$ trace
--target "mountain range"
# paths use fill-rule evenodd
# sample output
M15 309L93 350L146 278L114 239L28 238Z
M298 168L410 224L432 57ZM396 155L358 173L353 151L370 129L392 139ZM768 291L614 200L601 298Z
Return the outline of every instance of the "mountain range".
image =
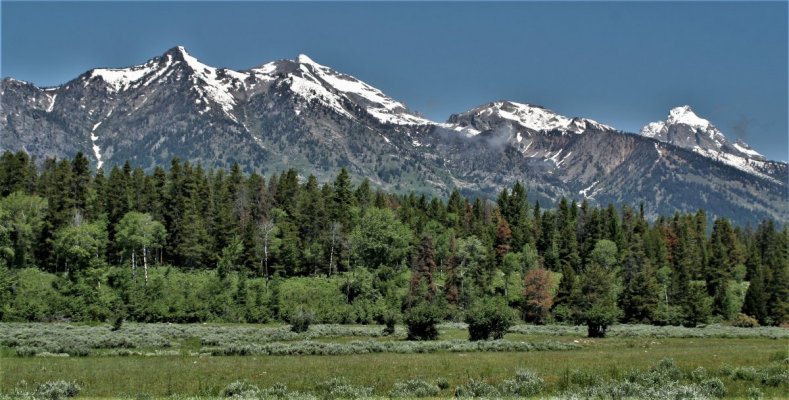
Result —
M109 168L127 161L147 169L168 164L173 156L209 167L228 167L237 162L245 170L267 174L293 168L328 182L342 166L358 179L369 178L372 184L388 190L446 195L456 188L465 194L494 198L499 190L519 180L525 184L531 199L551 203L563 196L599 204L643 204L648 217L704 208L711 216L726 216L740 223L753 223L765 217L789 222L788 184L789 170L786 163L766 159L742 141L731 142L714 125L685 105L670 110L666 120L645 125L639 134L627 133L588 118L566 117L544 107L508 101L494 101L452 116L445 122L433 122L363 81L319 64L303 54L292 60L278 60L243 71L207 66L178 46L143 64L127 68L95 68L58 87L41 87L6 77L0 83L0 150L23 150L41 160L47 157L72 157L79 151L92 156L96 168Z

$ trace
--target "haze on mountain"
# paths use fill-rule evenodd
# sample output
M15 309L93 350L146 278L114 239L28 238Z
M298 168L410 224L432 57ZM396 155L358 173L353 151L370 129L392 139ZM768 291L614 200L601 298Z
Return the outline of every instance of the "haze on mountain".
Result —
M597 204L643 204L648 217L704 208L712 215L726 216L740 222L754 222L767 217L787 222L787 163L766 160L742 141L730 142L723 133L686 106L671 110L666 121L646 125L639 135L625 133L589 118L566 117L544 107L504 100L491 102L452 116L445 122L434 122L368 84L300 55L292 60L278 60L240 71L204 65L182 47L176 47L133 68L95 68L60 86L43 88L9 78L1 81L0 150L26 151L40 161L48 157L71 157L78 152L93 155L94 167L108 169L127 161L146 168L169 164L174 156L208 167L228 167L237 162L247 171L270 173L292 168L328 181L343 166L358 179L368 178L374 185L394 191L447 195L453 190L493 198L503 186L524 182L532 199L551 203L564 196Z

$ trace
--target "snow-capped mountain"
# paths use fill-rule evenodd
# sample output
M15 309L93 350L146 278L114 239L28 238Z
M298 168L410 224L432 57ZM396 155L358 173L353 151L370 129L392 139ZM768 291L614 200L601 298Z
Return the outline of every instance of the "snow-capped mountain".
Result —
M550 203L563 196L598 203L643 203L649 216L705 208L710 215L725 215L743 223L767 217L789 221L785 163L766 161L743 143L729 143L719 131L689 110L673 110L666 122L650 124L641 136L625 133L587 118L569 117L539 106L506 101L492 102L452 116L444 123L430 121L365 82L317 63L305 55L271 62L245 70L212 67L199 61L180 46L140 65L126 68L95 68L60 86L44 88L9 78L0 81L0 150L23 150L41 160L47 157L73 157L78 151L94 157L94 166L107 170L127 161L145 168L169 164L173 156L208 167L228 167L237 162L246 170L268 174L296 167L303 175L313 174L325 181L333 178L341 165L358 178L368 177L373 184L389 190L447 195L452 189L492 198L501 188L520 181L526 184L531 198Z
M540 132L557 131L579 134L591 129L600 130L616 130L613 128L590 119L577 117L571 118L560 115L555 112L544 107L507 101L499 101L483 105L463 113L450 116L448 124L467 135L472 136L484 131L498 130L505 129L516 133L515 138L518 142L522 141L522 134L529 135Z
M722 132L709 121L698 116L689 106L685 105L671 109L665 121L652 122L641 128L640 135L677 146L689 149L697 153L750 173L779 180L782 178L780 164L766 160L766 158L741 140L730 142Z

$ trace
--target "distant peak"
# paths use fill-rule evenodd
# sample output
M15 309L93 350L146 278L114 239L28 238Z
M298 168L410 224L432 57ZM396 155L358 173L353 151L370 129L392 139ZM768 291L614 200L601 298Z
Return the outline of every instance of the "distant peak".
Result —
M674 108L670 110L670 113L674 114L685 113L694 113L690 105L683 105L683 106L679 106Z
M685 105L671 109L666 122L670 125L677 124L683 124L698 128L708 128L712 124L707 120L700 117L695 113L689 105Z
M317 63L308 56L305 54L299 54L297 57L296 61L301 64L305 64L320 65Z
M191 56L187 51L185 47L180 45L171 48L166 51L164 55L169 55L177 59L184 59L187 57L191 57Z

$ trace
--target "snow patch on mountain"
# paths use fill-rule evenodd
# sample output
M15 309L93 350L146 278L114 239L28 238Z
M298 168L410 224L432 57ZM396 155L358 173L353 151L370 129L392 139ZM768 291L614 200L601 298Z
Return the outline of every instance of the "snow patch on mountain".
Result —
M57 97L57 93L50 97L50 103L47 109L46 110L47 113L51 113L53 111L55 103Z
M94 133L99 126L100 126L102 122L97 122L93 127L90 133L90 137L92 142L92 147L95 156L97 160L97 169L101 168L103 164L101 153L101 149L97 142L97 140L100 138Z
M498 101L481 106L464 113L452 116L448 122L449 128L464 133L468 136L473 136L482 132L498 128L505 121L517 128L523 128L531 132L545 132L557 130L566 133L572 133L581 134L589 129L608 130L614 130L614 128L586 118L572 118L561 115L549 109L539 106L509 101Z
M774 180L760 171L761 168L768 168L765 157L740 140L734 143L729 142L723 133L708 120L698 116L689 105L672 108L665 121L652 122L644 126L640 131L641 135L680 147L686 148L704 156L711 158L744 171Z
M349 75L342 74L316 62L304 54L300 54L296 59L303 78L313 84L323 86L325 90L316 90L316 93L325 94L324 91L336 92L365 109L366 112L382 123L401 125L427 125L434 124L433 122L409 112L405 105L392 99L376 88ZM329 101L330 105L343 115L348 113L341 105L340 100L328 100L324 94L324 99Z

